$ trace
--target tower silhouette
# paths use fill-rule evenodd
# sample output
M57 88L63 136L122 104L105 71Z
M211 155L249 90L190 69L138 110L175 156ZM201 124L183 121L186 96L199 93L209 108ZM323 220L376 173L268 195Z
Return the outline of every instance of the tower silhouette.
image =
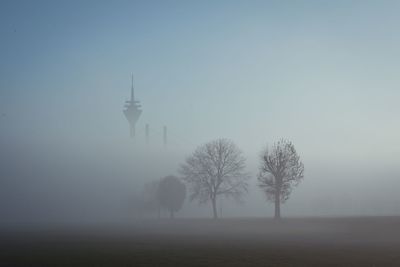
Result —
M133 75L132 73L131 82L131 99L125 102L123 113L128 121L130 126L130 137L133 138L135 137L135 126L142 112L140 102L135 100L134 91L134 86Z

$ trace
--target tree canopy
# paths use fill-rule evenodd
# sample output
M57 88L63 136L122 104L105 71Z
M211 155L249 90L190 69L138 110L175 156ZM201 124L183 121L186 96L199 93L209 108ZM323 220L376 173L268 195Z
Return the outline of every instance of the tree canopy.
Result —
M298 185L304 176L304 166L299 157L292 142L282 139L277 142L270 148L267 147L263 152L261 156L261 161L259 174L258 176L259 186L265 193L268 200L275 203L275 217L280 219L280 203L284 203L289 197L292 191L293 187Z
M180 172L183 176L184 181L190 186L190 200L196 199L201 203L205 203L211 201L213 209L213 217L217 218L216 200L218 196L222 196L231 197L235 199L241 199L241 196L247 191L249 175L244 171L245 167L245 158L242 153L232 141L225 139L218 139L200 146L189 156L181 167Z
M168 210L172 219L174 217L174 213L180 210L183 204L186 197L186 187L184 183L178 178L174 176L167 176L162 179L159 184L158 189L158 201L160 204L160 206Z

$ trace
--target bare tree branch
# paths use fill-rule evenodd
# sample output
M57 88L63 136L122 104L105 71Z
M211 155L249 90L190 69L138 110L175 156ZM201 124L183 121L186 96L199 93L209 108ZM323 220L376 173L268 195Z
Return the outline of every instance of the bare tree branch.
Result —
M180 169L184 181L189 184L191 193L190 200L197 199L201 203L211 201L213 205L214 218L218 217L217 216L215 203L218 195L223 195L227 197L231 197L237 200L241 200L242 195L247 191L247 182L249 175L244 171L245 167L245 159L241 152L232 141L225 139L217 139L197 148L192 155L188 157Z
M275 217L280 218L280 203L284 203L289 197L293 187L298 185L304 176L304 166L292 143L289 141L282 139L273 145L271 149L267 147L261 155L261 163L258 178L259 186L265 193L268 200L275 203Z

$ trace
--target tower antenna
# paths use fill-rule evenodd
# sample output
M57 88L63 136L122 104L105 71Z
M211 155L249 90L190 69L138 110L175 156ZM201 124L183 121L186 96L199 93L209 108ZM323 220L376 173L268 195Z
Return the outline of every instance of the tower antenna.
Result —
M133 102L135 101L134 96L134 76L132 72L131 77L131 101Z
M135 126L142 112L140 102L135 100L134 95L134 77L132 72L131 79L131 97L130 101L126 101L125 104L124 109L123 111L125 116L129 123L130 127L130 135L132 139L135 135Z

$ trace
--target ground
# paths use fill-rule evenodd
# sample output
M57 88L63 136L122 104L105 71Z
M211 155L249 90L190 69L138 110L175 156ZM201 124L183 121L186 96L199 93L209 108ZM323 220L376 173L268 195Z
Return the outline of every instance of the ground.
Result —
M400 217L361 217L359 218L290 218L277 222L271 219L252 218L240 219L222 219L217 221L206 219L148 220L122 225L53 226L32 230L25 229L2 232L0 244L0 266L232 266L382 266L400 266Z

